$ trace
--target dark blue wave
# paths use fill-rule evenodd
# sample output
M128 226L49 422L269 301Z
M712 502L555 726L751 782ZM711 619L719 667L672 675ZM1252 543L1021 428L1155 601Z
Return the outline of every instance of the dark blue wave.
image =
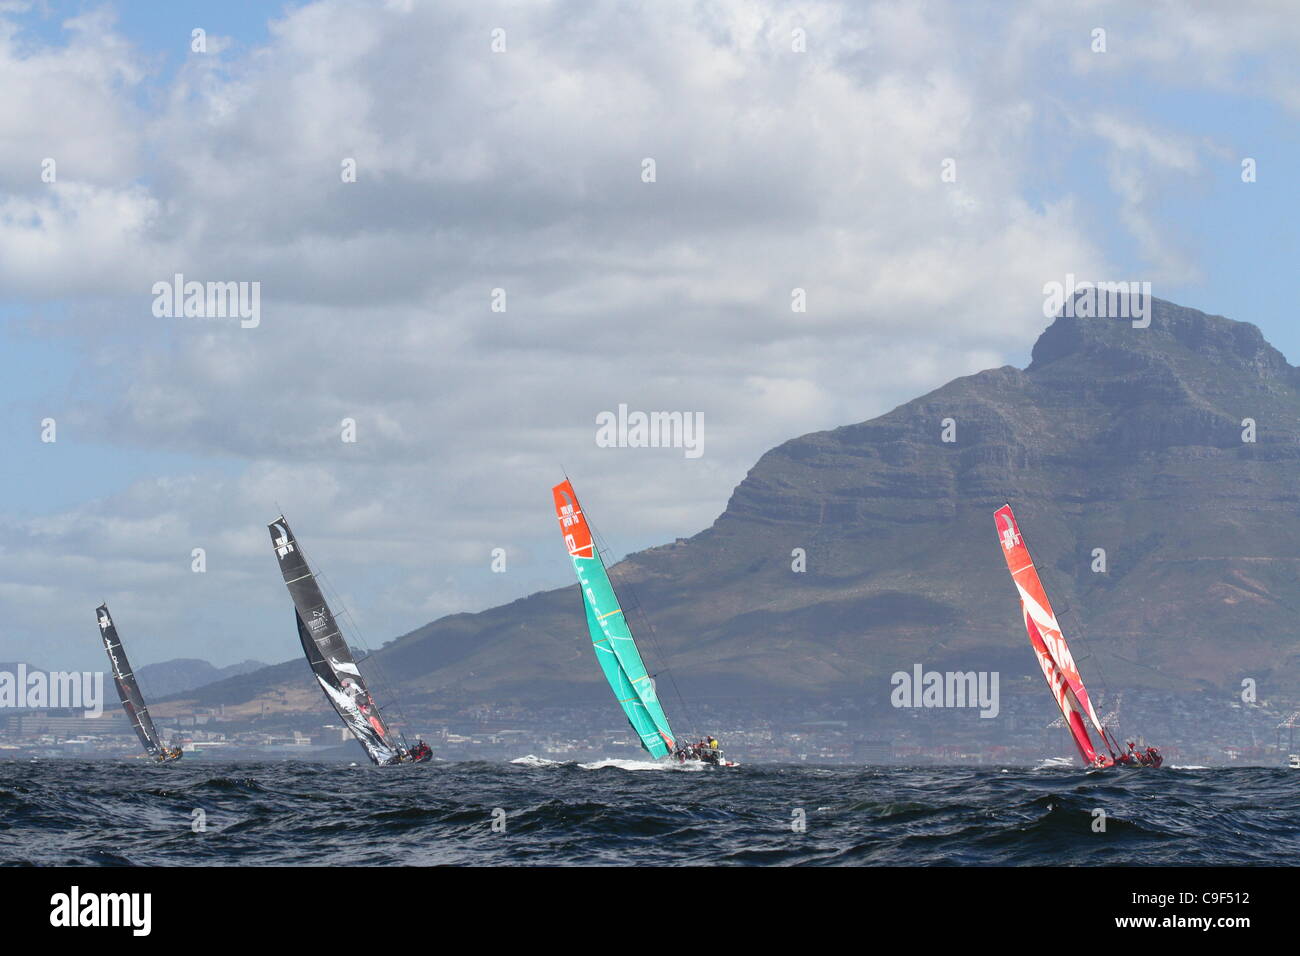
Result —
M1300 854L1300 773L1272 769L1136 770L1090 774L1066 769L860 768L768 766L686 772L633 763L594 769L575 764L437 763L395 768L330 764L185 762L161 767L134 761L78 761L0 762L0 862L11 865L710 865L1292 865Z

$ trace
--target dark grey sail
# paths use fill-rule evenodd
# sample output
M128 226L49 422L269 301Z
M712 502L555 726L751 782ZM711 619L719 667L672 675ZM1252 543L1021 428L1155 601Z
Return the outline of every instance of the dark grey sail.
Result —
M106 604L98 607L96 613L104 645L108 655L117 689L124 709L146 751L156 757L163 755L164 748L145 704L130 664L122 646Z
M383 720L331 611L285 519L282 515L268 526L279 566L295 606L297 628L305 655L326 697L375 763L380 765L397 762L400 749L395 738Z

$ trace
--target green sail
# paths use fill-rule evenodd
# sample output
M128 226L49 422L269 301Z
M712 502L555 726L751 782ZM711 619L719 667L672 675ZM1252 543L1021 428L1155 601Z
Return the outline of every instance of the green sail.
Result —
M655 758L670 754L674 738L666 716L657 698L653 679L648 674L603 564L593 548L593 558L572 557L583 597L587 620L596 656L618 700L643 747Z

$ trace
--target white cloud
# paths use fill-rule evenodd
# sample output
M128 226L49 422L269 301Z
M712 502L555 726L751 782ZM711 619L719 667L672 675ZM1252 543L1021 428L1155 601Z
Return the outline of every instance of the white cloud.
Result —
M0 281L30 302L73 302L60 329L85 356L73 420L108 446L182 452L214 464L96 498L61 516L11 522L0 574L26 596L11 633L60 653L82 653L87 613L46 586L57 579L79 594L116 596L156 639L141 659L198 653L217 661L291 657L295 647L263 527L279 501L375 635L413 628L433 614L483 606L568 580L546 492L566 466L618 552L705 528L761 452L794 434L865 419L950 378L1024 354L1041 325L1041 284L1051 277L1102 272L1106 251L1079 226L1077 197L1067 188L1030 202L1024 194L1050 92L1037 89L1034 58L1013 44L1058 44L1041 11L1009 20L1004 30L972 30L963 4L688 3L595 7L577 18L566 4L356 4L326 0L292 9L272 24L268 45L242 54L217 42L137 107L147 62L96 13L71 24L67 46L30 52L11 29L0 33L0 78L67 110L28 107L0 124L7 160L0 174ZM619 404L705 413L706 455L596 448L594 415ZM262 326L152 317L150 285L178 271L188 278L262 282ZM1068 136L1103 138L1117 154L1189 175L1196 159L1173 140L1131 136L1113 115ZM35 178L45 141L62 158L56 189ZM500 545L512 554L510 574L490 574L489 551ZM210 547L208 575L188 573L193 546ZM506 28L509 53L491 54L489 30ZM1116 172L1116 189L1142 199L1142 183ZM357 419L359 442L339 441L341 418ZM791 288L807 289L809 312L790 312ZM508 313L488 310L494 287L508 290ZM790 51L793 27L808 30L808 53ZM640 162L655 157L659 182L641 183ZM340 182L340 162L357 160L358 183ZM940 182L940 163L956 158L958 182Z

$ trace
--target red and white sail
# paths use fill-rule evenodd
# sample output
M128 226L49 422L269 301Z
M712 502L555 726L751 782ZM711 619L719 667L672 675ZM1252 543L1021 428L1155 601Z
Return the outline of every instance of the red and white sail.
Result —
M1043 672L1083 760L1089 765L1109 766L1114 758L1098 754L1092 743L1088 729L1089 724L1095 729L1107 751L1112 751L1107 733L1096 713L1051 607L1036 568L1020 533L1012 510L1008 504L995 513L995 522L1007 565L1020 596L1026 630Z

